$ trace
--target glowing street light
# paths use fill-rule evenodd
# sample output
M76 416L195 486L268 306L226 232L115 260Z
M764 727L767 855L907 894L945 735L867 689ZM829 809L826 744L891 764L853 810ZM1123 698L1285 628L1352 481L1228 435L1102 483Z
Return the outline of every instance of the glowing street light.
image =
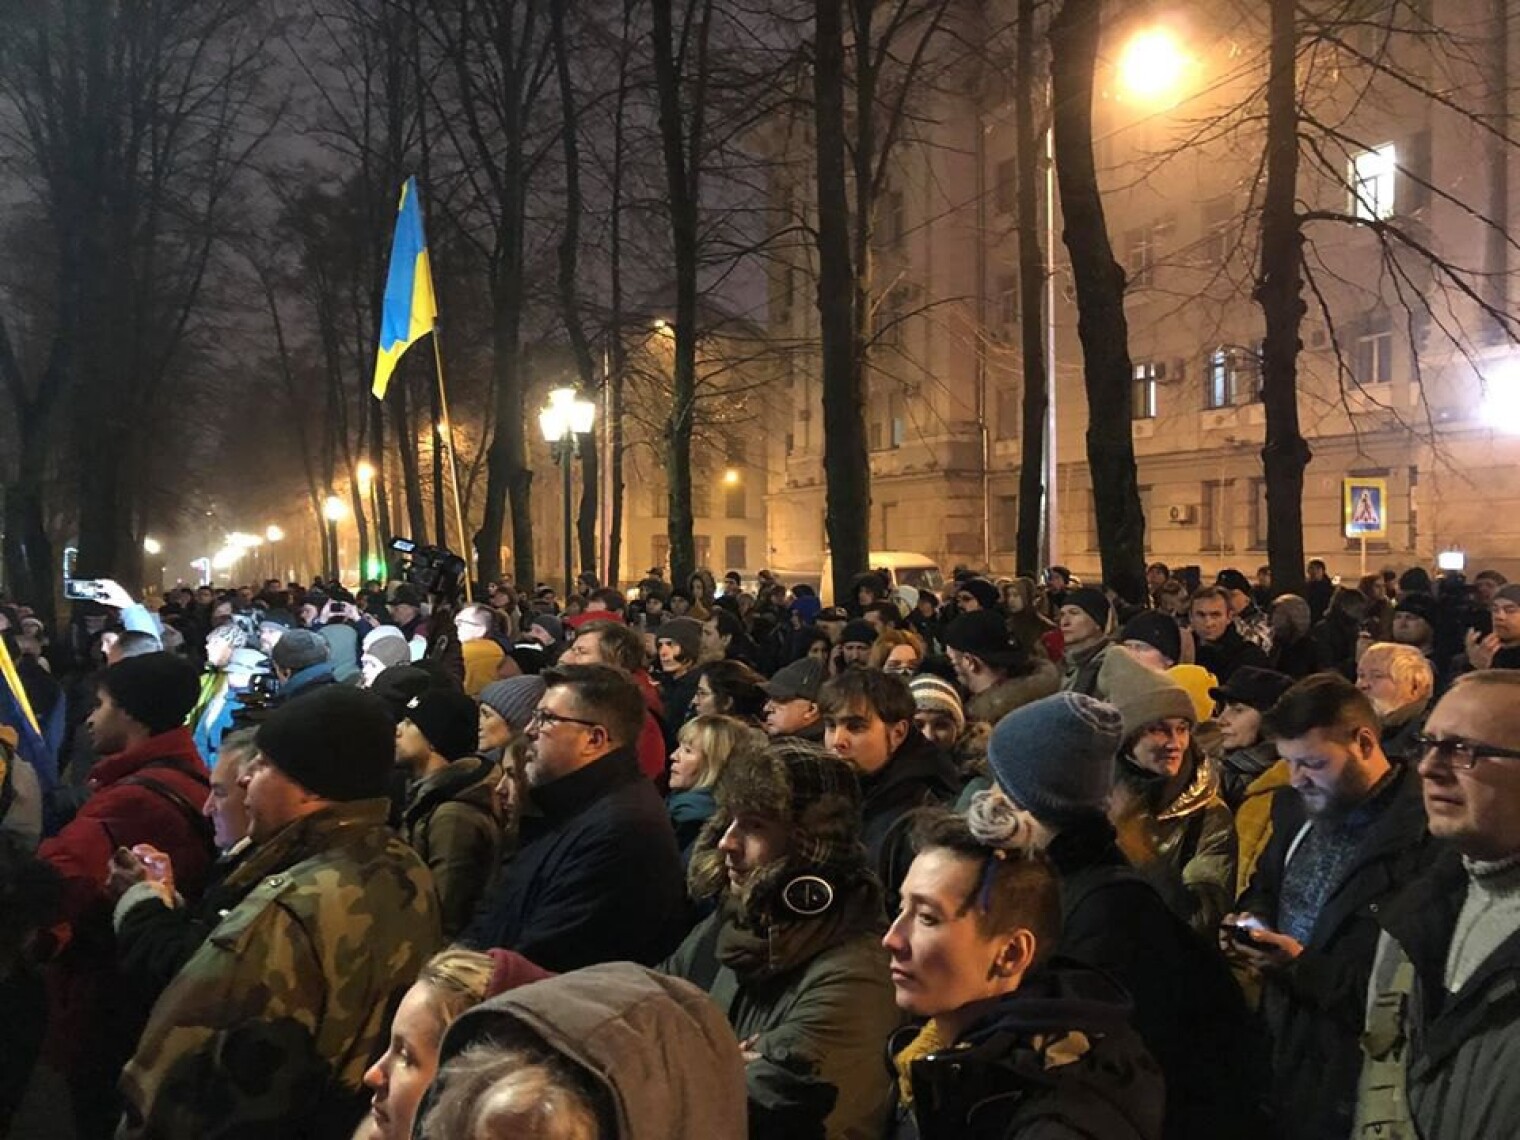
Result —
M342 499L335 495L328 495L323 504L323 517L330 523L336 523L343 520L347 514L347 509Z
M375 477L376 473L374 466L369 461L361 461L355 468L355 477L361 492L367 492Z
M1181 88L1185 74L1195 63L1171 29L1159 27L1140 31L1130 38L1121 51L1117 64L1119 82L1126 92L1138 99L1146 101L1161 101Z
M729 468L724 472L723 479L723 483L728 486L737 486L741 480L741 474L736 468Z
M162 551L162 545L157 539L150 537L145 537L143 543L144 552L150 555L159 555Z
M596 406L593 402L583 399L575 389L566 387L549 392L549 401L539 414L541 433L554 451L562 469L563 497L563 545L565 596L569 597L573 589L572 570L573 556L571 523L572 505L572 463L578 435L589 434L594 426Z
M266 528L265 535L265 539L270 543L277 543L283 540L285 536L283 530L277 525L272 524Z
M1482 421L1490 428L1505 434L1520 434L1520 364L1510 364L1499 368L1483 378L1480 411Z

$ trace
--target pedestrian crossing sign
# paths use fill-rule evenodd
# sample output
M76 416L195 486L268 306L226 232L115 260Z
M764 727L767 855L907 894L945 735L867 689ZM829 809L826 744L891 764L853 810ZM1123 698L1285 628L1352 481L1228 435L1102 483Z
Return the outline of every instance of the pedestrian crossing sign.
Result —
M1348 538L1381 539L1387 537L1387 479L1358 477L1348 477L1343 480L1343 504L1345 524L1345 533Z

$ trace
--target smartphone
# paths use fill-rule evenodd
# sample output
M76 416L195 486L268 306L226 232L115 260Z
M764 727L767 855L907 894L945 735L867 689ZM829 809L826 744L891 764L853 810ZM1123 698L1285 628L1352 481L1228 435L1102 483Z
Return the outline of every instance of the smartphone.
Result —
M106 597L106 591L99 580L64 578L64 597L72 600L103 601Z
M1232 940L1243 945L1255 947L1260 945L1251 935L1252 931L1260 928L1232 923L1222 925L1224 929Z

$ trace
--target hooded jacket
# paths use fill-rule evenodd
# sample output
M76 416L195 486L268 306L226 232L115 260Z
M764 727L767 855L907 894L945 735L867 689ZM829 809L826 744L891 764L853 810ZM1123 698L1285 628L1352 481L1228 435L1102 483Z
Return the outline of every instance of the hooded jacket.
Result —
M926 1051L933 1038L917 1028L900 1030L888 1046L899 1074L899 1089L911 1088L911 1103L899 1099L893 1140L1155 1140L1162 1135L1164 1091L1161 1071L1130 1024L1134 1009L1121 988L1103 974L1072 962L1057 960L1024 980L1019 989L1001 999L954 1043Z
M1116 844L1114 828L1104 816L1094 814L1058 833L1045 850L1061 881L1062 932L1056 953L1110 974L1134 1000L1134 1026L1161 1067L1167 1088L1164 1136L1169 1140L1214 1140L1226 1136L1243 1139L1258 1136L1250 1107L1259 1096L1261 1075L1243 997L1222 956L1200 938L1166 904L1152 884L1131 868Z
M504 825L492 790L500 774L495 765L483 757L471 755L455 761L410 786L402 816L401 833L432 872L440 903L444 936L456 936L468 922L485 891L499 859Z
M506 992L462 1014L446 1032L440 1051L439 1075L418 1113L419 1130L449 1079L449 1061L467 1049L490 1042L515 1039L542 1045L583 1071L608 1097L612 1110L613 1140L741 1140L745 1135L745 1066L734 1034L706 994L692 984L630 963L620 962L590 967Z
M1346 1137L1350 1129L1361 1057L1358 1041L1373 957L1379 935L1377 911L1427 863L1430 841L1418 775L1411 769L1395 768L1381 807L1322 904L1302 953L1285 969L1266 976L1263 1007L1272 1040L1272 1096L1280 1122L1293 1122L1296 1135L1311 1140ZM1308 820L1300 795L1287 793L1273 798L1272 836L1237 910L1256 915L1276 929L1285 873Z
M953 803L961 785L961 777L953 762L914 726L885 766L873 775L861 774L863 830L862 835L870 862L886 890L888 912L895 912L897 891L913 859L907 818L914 809L928 805Z
M520 845L459 941L474 949L511 948L548 970L565 971L605 961L658 962L677 945L687 926L684 878L669 816L655 788L640 772L631 748L608 753L582 769L530 791L531 803L542 815L523 818Z
M883 927L879 892L873 883L849 890L826 914L773 925L747 938L729 902L697 926L660 970L704 986L749 1050L760 1055L746 1069L753 1138L825 1135L831 1140L878 1140L889 1116L890 1083L880 1064L880 1045L901 1022L889 976L887 956L880 942ZM753 951L764 945L763 958Z

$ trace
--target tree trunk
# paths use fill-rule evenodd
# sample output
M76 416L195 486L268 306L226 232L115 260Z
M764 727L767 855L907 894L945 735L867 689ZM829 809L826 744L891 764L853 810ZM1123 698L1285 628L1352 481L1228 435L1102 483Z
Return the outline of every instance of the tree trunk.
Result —
M1046 492L1044 476L1044 439L1048 406L1044 300L1047 269L1039 232L1040 134L1035 125L1035 92L1038 80L1035 65L1035 0L1018 0L1017 15L1014 105L1017 173L1017 219L1022 379L1021 451L1016 548L1016 573L1038 580L1040 568L1041 525Z
M369 459L375 470L374 503L379 557L386 567L382 574L383 579L395 576L392 568L399 564L391 548L391 541L395 536L391 519L386 458L384 444L384 425L385 407L383 401L374 401L369 422Z
M1070 254L1078 308L1078 333L1083 352L1084 381L1089 411L1086 441L1095 505L1098 543L1104 583L1128 600L1137 602L1144 597L1145 523L1141 506L1129 408L1131 370L1124 305L1125 275L1114 259L1096 175L1092 145L1092 100L1102 7L1101 0L1065 0L1051 22L1054 152L1064 221L1063 240Z
M486 583L502 577L500 550L506 512L510 506L512 545L512 577L520 588L531 589L536 581L531 504L532 471L528 464L525 424L525 383L520 340L522 273L514 255L509 259L516 269L502 268L495 287L494 351L495 428L489 456L485 507L482 526L476 538L481 580Z
M1262 384L1266 436L1262 456L1266 484L1268 557L1275 591L1290 592L1301 590L1305 571L1302 510L1304 474L1312 453L1299 428L1296 364L1305 305L1302 295L1302 233L1296 205L1299 153L1296 62L1297 36L1294 0L1271 0L1267 121L1266 184L1262 206L1260 277L1254 293L1265 319Z
M632 46L631 25L633 4L625 0L622 25L622 46L619 62L619 81L615 117L611 185L609 250L610 300L609 327L609 358L606 381L610 388L607 404L610 418L610 454L607 459L611 466L608 492L610 496L607 580L613 587L621 578L624 502L624 463L625 441L623 422L624 383L626 356L623 309L622 246L623 177L626 151L626 109L628 90L628 61Z
M682 84L689 77L699 88L705 76L707 34L712 8L711 0L688 6L688 20L699 24L682 28L682 41L692 41L681 61L693 60L694 74L689 76L677 61L670 0L652 0L654 72L659 103L659 123L668 192L667 207L671 225L676 298L673 328L672 399L665 427L665 453L668 490L668 520L672 581L686 583L696 569L691 488L691 449L696 400L697 301L699 244L698 173L701 161L701 98L695 94L689 111L683 107ZM688 136L688 112L692 119Z
M392 394L395 430L399 458L402 470L409 538L421 545L427 542L427 526L420 481L414 420L411 413L407 381L408 358L404 356L398 365L387 395Z
M869 566L870 468L864 417L863 360L858 330L863 314L856 314L858 277L851 253L851 225L847 176L848 139L845 112L846 75L842 0L816 0L814 74L818 221L816 243L819 258L818 307L820 318L826 493L826 528L832 560L835 599L845 601L851 579Z
M54 628L56 586L52 546L45 525L43 478L46 462L46 438L42 425L35 417L25 416L17 424L20 448L16 478L4 488L4 540L3 549L5 578L11 598L29 604L48 628Z

